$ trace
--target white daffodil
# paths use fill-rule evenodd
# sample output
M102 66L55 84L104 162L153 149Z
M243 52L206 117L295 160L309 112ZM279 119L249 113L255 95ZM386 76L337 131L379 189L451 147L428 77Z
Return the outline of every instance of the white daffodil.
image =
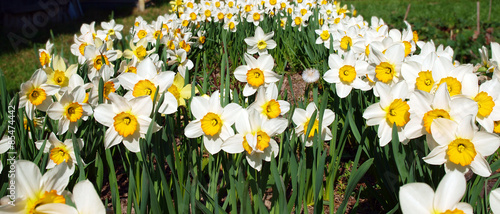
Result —
M475 127L473 114L464 118L460 123L444 118L440 118L434 119L431 126L432 136L435 141L438 145L422 160L432 165L440 165L445 164L446 171L450 171L457 170L465 174L470 168L475 174L485 177L491 176L491 169L485 157L494 153L500 145L500 136L483 131L477 131L477 127Z
M435 94L433 95L424 91L418 90L411 94L408 103L410 107L410 120L405 128L405 136L409 139L417 138L425 134L426 135L431 134L431 125L434 119L439 118L444 118L459 122L466 116L471 114L475 115L478 110L477 104L469 98L459 97L452 99L451 98L447 89L447 85L446 83L439 87ZM432 138L428 138L427 142L431 150L436 146Z
M75 153L72 139L67 139L62 143L53 132L52 132L47 140L39 140L35 142L36 147L40 150L45 141L45 145L43 153L50 153L49 157L50 159L47 165L46 169L50 169L55 167L63 162L65 162L73 173L77 164L76 156ZM81 138L77 139L78 145L81 151L85 143ZM80 160L84 163L82 158L80 156Z
M160 97L164 94L164 99L158 111L163 114L170 114L176 112L178 105L176 97L166 89L171 87L174 79L175 73L171 71L159 72L158 74L156 67L150 58L146 58L137 66L137 73L123 73L118 76L119 81L123 88L129 90L124 97L130 100L135 97L145 96L146 95L150 97L155 103L159 101ZM157 99L153 100L157 91Z
M42 69L38 69L27 82L21 84L20 98L19 103L20 108L24 107L27 114L28 118L32 119L34 115L34 110L37 109L42 111L46 111L47 109L53 102L51 96L57 93L60 88L59 86L46 84L47 79L47 75Z
M100 104L94 111L94 117L97 121L105 126L109 127L106 132L104 140L104 144L106 149L116 145L123 141L123 143L128 150L136 153L140 151L139 139L144 138L151 123L154 122L152 133L157 132L161 127L156 124L150 117L153 105L150 96L143 96L134 98L129 101L122 97L114 93L109 93L109 99L111 100L111 104Z
M370 50L369 59L373 67L375 67L374 72L373 71L369 73L370 79L382 82L391 86L398 82L402 79L401 72L401 68L402 62L405 56L404 53L404 46L401 44L397 44L390 47L384 52L375 49L370 46Z
M39 61L41 64L43 68L44 68L51 65L50 64L52 61L52 55L51 57L53 46L55 44L50 43L50 40L48 40L45 46L45 49L40 49L38 50L39 54Z
M131 40L129 44L131 49L128 49L123 52L123 57L128 59L132 59L133 62L139 62L146 58L149 55L154 52L155 52L155 48L152 49L148 51L145 49L148 47L148 43L146 39L144 38L138 41L136 45L135 45Z
M187 71L191 70L194 66L193 62L189 59L187 57L187 52L183 49L179 49L175 50L175 52L171 50L167 50L169 60L168 63L169 65L178 64L177 70L182 76L184 78Z
M248 13L246 18L247 22L252 23L256 26L259 26L259 24L264 18L264 10L259 10L257 6L256 6Z
M494 68L493 73L494 73L493 76L494 79L497 79L497 81L500 81L500 44L496 42L492 42L491 45L491 49L492 57L490 61L492 62Z
M489 201L491 210L493 213L494 214L500 214L500 188L498 188L490 192L490 194Z
M92 79L96 76L102 76L101 68L103 65L107 65L113 67L113 63L109 63L115 61L118 57L118 52L115 50L107 50L107 44L100 42L96 42L96 46L91 45L85 46L85 58L87 59L87 63L89 67L88 78Z
M405 214L424 214L447 213L463 213L472 214L473 212L472 206L467 203L460 202L466 190L466 181L464 176L460 172L452 171L445 175L437 187L436 192L426 183L412 183L404 185L400 188L399 194L399 198L402 212Z
M237 27L239 23L239 22L236 16L233 16L233 17L229 19L226 17L223 28L228 31L235 32L237 31Z
M77 72L78 67L77 63L72 65L67 68L63 58L58 55L57 54L54 58L52 68L48 67L44 69L47 74L47 84L56 85L57 85L62 89L68 86L70 77Z
M256 59L250 55L246 54L245 53L244 58L247 65L242 65L236 68L234 72L234 76L238 81L247 83L244 87L243 91L243 95L247 97L254 94L260 86L267 87L270 83L274 83L278 81L281 76L272 71L274 64L274 60L272 56L268 54L264 54L260 56Z
M190 122L185 128L184 133L187 138L197 138L203 135L203 140L204 146L210 154L214 154L218 153L224 140L234 135L234 131L231 127L234 123L238 115L242 108L237 104L231 103L223 107L220 104L219 91L213 93L209 99L202 97L193 97L190 106L191 111L196 119Z
M66 91L62 96L59 102L55 102L51 104L47 110L47 114L51 119L59 121L58 126L58 130L57 134L60 135L67 131L76 133L78 129L77 130L78 120L80 119L87 120L88 116L92 116L92 107L88 104L84 102L86 95L85 90L82 85L82 87L76 87L73 91Z
M258 112L260 112L262 117L269 119L277 118L278 116L286 114L290 110L290 106L289 102L282 100L278 100L278 90L276 84L272 83L267 89L263 87L259 87L255 101L247 109L254 109Z
M99 83L102 78L103 81L103 89L102 93L103 97L103 103L110 103L108 95L114 92L119 89L120 85L118 78L112 78L111 79L109 74L114 72L112 67L105 65L103 65L102 69L101 67L102 76L97 76L92 79L92 83L90 83L94 86L92 87L89 93L89 97L88 102L92 107L96 107L98 105L99 97Z
M247 52L249 54L253 54L258 53L259 55L266 54L268 53L268 49L273 49L277 46L276 42L271 38L274 36L274 31L272 31L268 33L264 33L264 32L260 26L256 28L254 37L249 37L244 39L245 43L248 45Z
M78 214L106 214L106 209L102 202L93 185L89 180L84 180L79 182L74 186L72 194L72 198L74 202Z
M121 40L122 38L121 32L123 29L123 25L119 24L116 24L114 19L113 19L109 21L111 22L101 22L101 28L102 26L103 30L98 30L97 33L98 37L105 41L112 41L116 39Z
M286 128L288 124L288 120L283 118L276 118L268 120L260 117L260 113L253 109L248 110L244 110L238 115L238 119L235 123L236 129L239 133L224 141L221 146L222 150L233 154L245 151L247 152L246 158L250 166L259 171L262 169L262 160L269 161L277 156L279 152L279 147L277 143L273 138L274 136L282 133Z
M319 139L322 141L327 141L332 139L332 135L331 130L327 127L335 120L335 115L333 111L329 109L325 109L323 115L322 124L319 128L319 117L320 113L317 108L315 103L311 101L307 106L305 110L300 108L296 108L293 114L292 120L296 126L295 131L296 134L302 137L303 142L305 142L305 146L309 147L313 145L313 139L316 134L321 130L321 135ZM310 122L314 122L307 136L305 136ZM317 111L316 118L312 118L312 116L315 111Z
M318 44L324 44L325 48L329 49L330 47L330 40L332 32L331 31L330 27L326 24L322 25L321 29L316 29L315 32L319 37L316 39L315 43Z
M364 111L363 116L368 126L373 126L378 125L378 134L380 146L386 146L392 139L392 134L393 124L395 124L397 129L398 135L400 142L406 143L407 141L403 131L404 131L405 126L410 120L410 112L409 114L410 107L407 103L406 100L408 93L408 89L407 85L403 80L392 87L378 81L375 86L380 95L380 102L371 105Z
M325 81L331 83L335 83L337 95L341 98L344 98L348 96L353 88L358 89L365 91L370 90L371 86L365 81L360 78L367 74L368 62L361 60L356 60L355 56L353 51L349 51L343 60L336 54L330 54L328 62L330 69L324 75L323 77Z
M14 201L11 201L13 204L8 204L0 206L0 213L14 213L18 214L27 213L74 213L74 208L65 204L67 199L63 196L67 194L64 190L68 184L71 173L66 163L62 163L49 170L42 176L37 165L29 161L23 160L18 160L15 164L16 168L15 177L16 184Z
M494 129L494 121L500 120L500 82L495 80L490 80L485 82L478 86L478 77L474 74L466 74L462 83L462 91L464 96L473 100L477 103L478 111L476 117L476 121L488 132L492 133Z

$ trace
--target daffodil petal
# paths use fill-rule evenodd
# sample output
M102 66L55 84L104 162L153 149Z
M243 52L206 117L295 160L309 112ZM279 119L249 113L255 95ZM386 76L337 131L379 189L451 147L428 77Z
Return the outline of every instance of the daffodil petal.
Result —
M428 185L424 183L412 183L404 185L400 188L399 195L399 199L401 207L402 212L406 214L427 214L425 213L431 214L433 210L433 206L434 192L432 188Z

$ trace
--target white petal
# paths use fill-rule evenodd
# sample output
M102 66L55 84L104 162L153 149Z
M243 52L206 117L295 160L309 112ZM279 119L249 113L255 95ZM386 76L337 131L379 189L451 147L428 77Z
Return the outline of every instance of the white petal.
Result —
M193 120L195 121L191 121L185 128L184 133L186 137L191 138L196 138L202 136L204 133L201 127L201 123L200 120Z
M424 183L412 183L404 185L400 188L399 195L399 200L401 205L401 209L404 214L423 214L427 213L431 214L433 210L433 206L434 192L432 188L428 185Z
M500 188L494 189L496 190L491 191L489 201L491 209L494 214L500 214Z
M113 108L111 104L101 104L95 108L94 115L95 120L103 125L108 127L112 127L114 122L113 117L116 116L113 111Z
M447 145L451 142L456 139L455 135L458 125L456 122L445 118L437 118L432 121L431 128L431 130L432 136L438 144L443 145Z
M474 173L483 177L488 177L492 174L491 169L488 162L487 161L481 154L477 154L474 158L470 165L471 169Z
M446 174L439 184L435 194L434 203L434 208L439 211L445 211L452 208L459 203L463 196L465 192L466 188L466 182L465 178L463 174L457 171L451 171Z
M480 132L476 132L472 141L474 145L476 151L480 153L481 155L486 156L492 155L497 150L500 145L500 137L498 137L498 135L481 131Z
M114 126L112 126L108 128L105 134L104 145L106 150L112 147L113 146L117 145L122 142L123 138L123 136L119 135L119 133L115 130Z
M210 138L206 136L203 136L203 142L205 147L209 153L213 155L214 154L218 153L221 149L221 144L223 143L222 139L218 138Z
M191 103L190 108L193 115L196 119L201 119L207 114L209 106L209 101L206 99L202 97L193 97Z
M244 151L243 142L243 135L239 134L233 135L235 136L230 137L224 141L221 145L221 149L228 153L233 154L240 153Z
M35 208L35 213L52 214L64 213L67 214L78 214L79 212L73 207L66 204L58 203L50 203L46 204L43 204Z
M153 105L152 101L150 96L140 96L142 97L137 97L130 100L130 102L129 102L132 109L131 108L131 113L137 116L141 115L149 117L151 113Z
M427 163L433 165L440 165L444 164L447 160L446 157L447 146L437 146L425 157L422 159Z

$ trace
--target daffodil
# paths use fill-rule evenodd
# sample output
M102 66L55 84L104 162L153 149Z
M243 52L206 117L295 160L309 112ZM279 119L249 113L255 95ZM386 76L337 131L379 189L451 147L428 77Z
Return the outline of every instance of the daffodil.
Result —
M411 94L408 103L410 107L410 120L405 128L405 136L409 139L417 138L425 134L426 135L431 134L431 125L436 118L444 118L459 122L466 116L470 114L476 115L479 107L474 101L468 98L460 97L452 99L451 98L447 89L447 85L446 83L439 87L434 95L424 91L418 90ZM431 150L435 147L433 139L428 137L427 143L428 143Z
M43 68L44 68L51 65L52 60L52 53L53 45L55 44L50 43L50 40L48 40L45 46L45 49L40 49L38 50L39 56L39 61Z
M467 203L460 202L466 190L466 181L464 176L460 172L452 171L444 175L435 192L427 183L412 183L404 185L400 188L399 197L402 213L407 214L425 214L448 213L463 213L472 214L473 212L472 206Z
M242 108L237 104L231 103L223 107L220 104L219 92L217 91L212 94L209 99L202 97L193 97L190 106L190 108L195 120L189 122L184 131L185 136L189 138L197 138L203 135L203 142L204 146L210 154L214 154L218 153L224 140L234 135L234 131L231 127L234 123L238 115Z
M478 86L478 79L476 74L471 73L465 75L462 87L463 85L463 96L464 96L473 100L477 103L478 107L478 111L476 116L476 120L485 130L489 132L493 132L494 126L494 121L500 120L500 82L496 80L490 80L485 82Z
M258 90L257 95L254 102L247 109L254 109L258 112L260 112L263 118L271 119L276 118L281 115L281 116L285 114L289 111L290 107L289 102L282 100L278 100L278 89L275 83L271 83L268 88L260 87Z
M317 44L324 44L325 48L329 49L330 47L331 31L330 27L328 25L324 25L320 28L322 29L316 29L315 32L318 36L318 37L315 42Z
M163 103L160 104L159 112L163 114L169 114L173 113L177 110L178 104L176 97L172 93L167 90L171 87L175 76L174 72L170 71L161 72L157 73L156 67L150 58L146 58L137 66L137 73L123 73L118 76L119 81L125 89L129 90L124 97L130 100L135 97L145 96L149 96L152 101L158 102L161 96L165 93ZM155 94L158 94L155 101L154 99Z
M92 79L92 83L91 83L93 86L90 91L88 96L89 96L88 102L92 107L96 107L98 105L99 97L99 83L102 78L103 84L102 94L103 98L103 103L110 103L109 98L109 94L115 92L119 89L120 85L121 85L118 79L119 78L110 78L114 72L112 67L105 65L101 68L101 72L104 74L101 76L97 76Z
M444 164L446 171L451 171L456 170L465 173L471 170L476 174L485 177L491 176L491 169L485 157L491 155L497 150L500 145L500 136L483 131L478 131L474 123L474 115L467 115L460 123L444 118L435 118L431 125L432 137L438 145L425 157L423 158L425 162L434 165L440 165Z
M490 194L489 201L491 210L493 213L494 214L500 214L500 188L498 188L490 192Z
M384 146L391 142L393 125L395 124L397 129L399 140L405 144L407 141L404 132L405 125L410 121L410 107L407 102L406 99L408 95L408 88L405 82L401 81L392 87L378 81L375 86L380 95L380 102L372 104L364 111L363 116L366 120L366 124L369 126L379 125L377 134L379 138L380 146Z
M77 162L72 139L67 139L62 143L52 131L47 140L39 140L35 142L36 147L40 150L45 141L45 145L42 153L50 153L49 158L50 159L47 165L46 169L51 169L60 164L64 162L66 163L71 171L74 172ZM83 140L80 138L76 140L81 151L83 148L84 144ZM82 158L80 156L80 160L84 163Z
M148 44L147 40L144 38L138 41L136 45L131 41L130 40L130 45L129 43L131 49L128 49L124 51L123 56L124 58L131 59L135 62L139 62L146 58L149 55L154 52L155 52L155 48L150 49L152 50L147 50Z
M100 104L94 111L94 118L100 123L108 128L105 134L104 143L105 148L108 149L113 146L118 145L121 141L129 151L136 153L140 151L139 140L145 136L151 123L154 123L152 129L152 133L157 132L161 127L156 124L150 117L153 105L150 96L143 96L134 98L129 101L122 97L114 93L110 93L108 97L111 101L111 104Z
M76 133L78 121L81 119L83 120L87 120L88 116L92 115L92 109L90 105L84 102L86 95L85 90L82 85L82 87L76 87L73 91L66 91L62 96L59 102L55 102L51 104L47 110L47 114L51 119L59 121L58 126L58 135L65 133L67 131Z
M226 22L225 20L223 28L224 28L224 29L232 32L236 32L237 28L237 27L239 23L236 16L233 16L233 17L229 19L226 16Z
M97 42L96 45L97 46L89 45L85 47L85 58L87 59L87 63L89 67L88 78L92 79L97 76L102 76L101 69L102 65L107 65L113 67L113 65L111 62L115 61L118 57L118 52L115 50L107 50L107 43Z
M246 157L247 161L251 167L259 171L262 169L262 160L269 161L277 156L279 152L279 147L277 143L273 138L274 136L282 133L286 128L288 124L288 120L283 118L276 118L268 120L261 117L259 112L253 109L241 111L235 124L238 133L224 141L221 146L222 150L232 154L239 153L246 151Z
M252 8L252 11L248 12L246 16L246 18L247 22L252 23L256 26L258 26L261 21L263 21L264 17L264 10L257 9L259 8L255 6L255 7Z
M98 29L97 34L102 40L107 41L111 41L116 39L121 40L122 38L121 32L123 29L123 25L119 24L116 24L114 19L113 19L109 21L111 22L101 22L101 26L103 29L104 30L99 30Z
M183 49L178 49L174 51L170 50L167 51L169 60L168 63L170 65L177 64L177 69L183 78L184 77L186 76L186 72L192 69L194 66L193 62L189 59L187 57L187 52Z
M168 88L168 91L177 99L178 105L179 106L186 106L186 101L184 100L191 98L191 92L192 88L191 84L186 84L185 86L185 80L180 73L177 73L174 78L173 84ZM197 93L199 89L195 88L195 93Z
M404 58L404 46L400 44L397 44L390 47L385 51L381 52L375 49L370 46L370 51L369 58L370 62L375 69L370 74L370 79L378 81L392 86L393 85L398 82L402 79L401 72L401 65Z
M367 74L368 62L361 60L356 60L355 56L353 51L350 51L342 60L339 55L335 54L330 54L328 62L330 69L324 75L323 77L325 81L331 83L335 83L337 95L341 98L344 98L348 96L353 88L358 89L365 91L371 89L371 86L365 81L360 78L363 77Z
M272 38L274 35L274 31L272 31L268 33L264 33L264 32L260 26L256 28L254 37L249 37L244 39L244 40L248 46L247 51L248 54L253 54L258 53L259 55L266 54L268 53L268 49L273 49L276 47L276 43Z
M327 141L332 139L332 135L331 130L327 127L335 120L335 115L333 111L329 109L325 109L323 115L321 127L319 127L319 117L320 113L317 108L315 103L311 101L307 106L305 110L300 108L296 108L293 114L292 120L296 126L295 133L301 137L307 148L313 145L313 139L321 130L321 136L318 138L322 141ZM313 123L308 135L306 137L306 133L310 123ZM315 111L317 111L316 118L312 118L312 116Z
M47 171L44 175L41 174L37 165L29 161L23 160L17 160L15 164L15 182L16 186L15 191L16 195L14 205L8 204L0 206L0 213L74 213L74 208L65 204L66 202L65 194L64 190L69 183L69 179L72 173L68 168L67 164L64 162Z
M55 85L50 85L46 83L47 79L47 75L42 69L38 69L27 82L21 84L20 98L19 103L19 107L24 107L28 118L32 119L34 115L34 110L37 109L42 111L46 111L47 109L53 102L51 96L57 93L60 87Z
M47 73L47 84L56 85L57 85L62 89L68 86L69 84L69 80L73 74L75 74L77 70L78 66L76 63L72 65L67 68L63 58L57 55L54 58L52 68L50 67L45 68L45 72Z
M274 60L272 56L267 54L263 54L257 59L245 53L244 58L247 65L242 65L236 68L234 72L235 77L238 81L248 83L244 86L243 93L244 96L249 96L254 94L260 86L267 87L271 83L279 81L280 75L279 75L272 71L274 64Z
M493 68L493 78L499 81L500 81L500 44L496 42L492 42L491 45L491 50L492 56L491 60Z

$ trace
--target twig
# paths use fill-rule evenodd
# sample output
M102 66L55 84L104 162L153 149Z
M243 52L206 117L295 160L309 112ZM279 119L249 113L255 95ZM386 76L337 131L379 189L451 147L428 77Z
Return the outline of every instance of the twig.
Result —
M488 22L490 21L491 13L492 4L492 0L490 0L489 5L488 20L487 18Z
M410 10L411 2L410 5L409 3L404 17L404 21L406 21L408 15Z

